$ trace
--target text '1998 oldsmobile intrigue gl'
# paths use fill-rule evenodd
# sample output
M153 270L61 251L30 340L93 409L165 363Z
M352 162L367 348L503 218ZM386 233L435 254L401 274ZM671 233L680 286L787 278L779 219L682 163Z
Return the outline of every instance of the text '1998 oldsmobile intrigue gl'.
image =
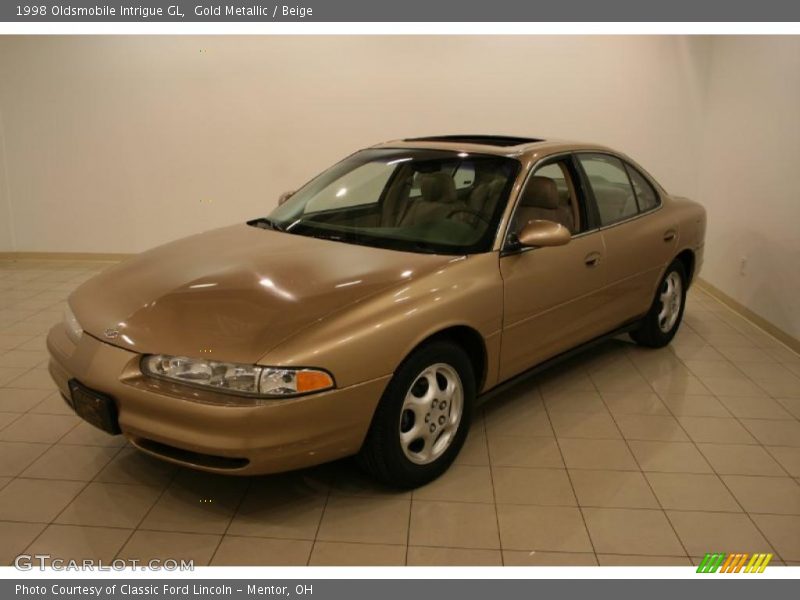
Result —
M497 136L441 136L384 143L351 155L282 200L270 216L201 234L145 252L101 273L71 294L66 319L49 331L50 371L66 400L82 418L112 434L124 434L137 448L161 458L198 469L235 474L276 473L355 455L370 473L393 486L414 487L436 478L451 464L465 441L476 398L597 339L627 331L638 344L658 348L670 342L681 322L686 291L702 264L706 219L701 205L670 195L630 158L594 145Z

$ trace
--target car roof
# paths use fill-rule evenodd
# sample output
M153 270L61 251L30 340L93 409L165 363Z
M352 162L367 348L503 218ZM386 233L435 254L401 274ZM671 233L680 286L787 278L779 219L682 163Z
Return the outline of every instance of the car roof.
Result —
M491 154L522 159L526 157L544 156L554 153L577 150L598 150L606 152L618 153L602 145L555 139L549 139L503 135L466 134L464 135L436 135L393 140L374 145L373 148L399 148L432 149L481 154Z

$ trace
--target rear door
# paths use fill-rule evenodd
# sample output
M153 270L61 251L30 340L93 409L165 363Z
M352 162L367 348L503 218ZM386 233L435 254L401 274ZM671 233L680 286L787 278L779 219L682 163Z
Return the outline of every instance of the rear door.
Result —
M594 210L600 225L606 253L606 266L607 286L603 293L604 299L603 309L598 316L612 329L646 313L653 300L657 283L665 267L673 258L677 241L677 226L661 208L661 200L655 187L636 167L609 153L577 153L577 161L590 194L590 209Z
M573 237L567 245L555 247L521 248L515 246L514 237L528 219L521 201L525 194L525 187L521 193L506 238L506 244L500 259L500 269L504 284L504 319L501 352L500 379L506 379L602 333L603 326L595 317L603 302L600 294L606 279L605 250L602 237L592 214L586 210L585 193L572 155L568 154L553 158L536 167L527 180L526 187L533 177L545 177L554 181L562 202L558 209L535 209L529 214L538 219L555 220L572 228Z

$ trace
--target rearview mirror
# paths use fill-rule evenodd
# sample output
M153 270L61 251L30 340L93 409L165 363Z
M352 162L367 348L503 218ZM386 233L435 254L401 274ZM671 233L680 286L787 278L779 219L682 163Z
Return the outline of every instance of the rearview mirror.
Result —
M295 192L293 191L287 191L285 192L279 196L278 203L279 206L285 203Z
M568 229L562 225L553 221L541 220L531 220L522 228L517 237L519 244L525 247L539 247L558 246L567 244L571 240L571 235Z

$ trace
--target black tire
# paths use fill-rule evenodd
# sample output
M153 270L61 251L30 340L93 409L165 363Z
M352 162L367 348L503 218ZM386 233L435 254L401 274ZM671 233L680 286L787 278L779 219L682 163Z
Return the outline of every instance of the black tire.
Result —
M687 279L685 269L681 261L675 260L667 269L658 286L651 308L642 321L641 327L631 332L632 339L640 345L653 348L660 348L669 344L674 337L681 323L686 303ZM663 331L659 317L663 307L661 296L665 289L669 277L676 273L681 285L680 294L680 303L677 318L669 329Z
M447 340L438 340L427 344L413 352L399 367L388 385L374 414L370 428L357 459L362 468L379 481L392 487L407 489L418 487L434 480L447 470L462 447L470 426L476 390L475 378L469 357L461 347ZM401 444L400 431L404 402L413 385L417 384L421 374L429 367L441 363L450 367L458 374L463 392L463 397L461 418L446 449L434 460L426 464L417 464L407 457Z

